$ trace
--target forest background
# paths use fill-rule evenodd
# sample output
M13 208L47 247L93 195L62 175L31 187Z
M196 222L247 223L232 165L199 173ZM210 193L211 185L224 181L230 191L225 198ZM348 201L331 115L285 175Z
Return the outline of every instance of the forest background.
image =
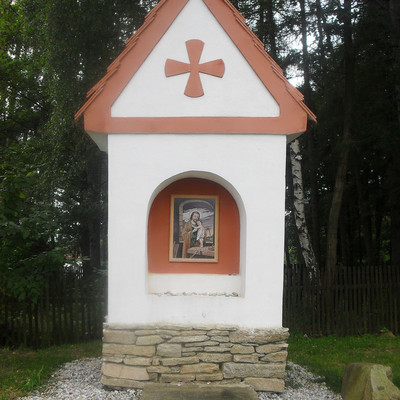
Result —
M101 336L101 323L105 310L107 258L107 159L74 122L74 114L84 102L87 91L105 74L107 67L122 50L125 42L142 23L146 14L157 2L148 0L0 0L0 299L0 344L17 343L36 345ZM333 286L336 269L359 265L374 269L383 264L395 266L399 278L400 257L400 2L396 0L233 0L234 4L245 17L250 27L264 44L267 52L275 59L304 95L306 103L317 116L319 122L288 147L285 256L287 264L305 264L311 279L322 281L329 287ZM64 290L68 304L56 296ZM35 331L38 336L33 342L29 339ZM327 307L335 300L328 296Z

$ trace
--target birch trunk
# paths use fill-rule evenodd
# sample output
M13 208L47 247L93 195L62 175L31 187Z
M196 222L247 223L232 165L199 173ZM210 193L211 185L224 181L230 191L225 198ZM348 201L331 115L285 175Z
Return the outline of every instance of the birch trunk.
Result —
M318 210L318 202L317 173L317 169L314 154L315 153L314 146L313 127L309 125L305 134L307 146L307 153L310 155L308 161L308 171L310 186L311 223L312 229L312 241L315 258L315 265L318 265L320 261L320 228ZM306 104L311 108L313 108L312 99L312 90L310 80L310 58L308 50L308 44L307 40L308 36L307 28L306 5L305 0L299 0L300 7L301 33L303 68L304 83L303 90L305 104Z
M301 160L299 141L296 139L290 143L289 147L290 149L290 156L293 185L293 195L294 216L299 240L302 254L308 271L311 277L314 278L317 273L317 265L315 256L308 231L306 222L304 204L304 196L302 175Z

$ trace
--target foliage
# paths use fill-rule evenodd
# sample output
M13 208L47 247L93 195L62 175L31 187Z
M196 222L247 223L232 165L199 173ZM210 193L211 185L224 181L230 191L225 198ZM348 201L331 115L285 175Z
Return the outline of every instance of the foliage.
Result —
M0 3L0 293L14 296L21 302L36 302L44 288L45 277L54 270L82 261L85 275L106 268L107 254L102 244L107 242L106 194L107 180L106 158L75 124L72 118L84 101L86 92L105 74L107 67L122 50L125 41L142 23L145 13L156 4L156 0L58 0L5 0ZM344 176L344 187L338 223L337 264L348 265L359 263L375 265L385 262L400 263L400 219L397 206L400 202L399 131L399 105L396 101L396 90L399 86L398 65L398 27L392 25L399 7L389 7L393 0L352 0L351 5L351 24L346 24L343 2L336 0L233 0L269 53L293 79L304 93L307 104L317 115L319 123L300 138L306 213L318 265L324 265L327 245L328 218L341 154L349 150L349 161ZM293 219L293 201L288 195L286 233L287 259L299 263L302 259ZM345 25L349 27L354 57L354 76L351 83L354 106L350 113L344 99L346 82L350 79L346 69ZM350 118L351 140L347 144L343 139L344 115Z
M327 243L328 217L335 185L337 167L345 150L349 149L349 160L344 177L344 189L339 218L337 264L348 265L359 263L375 265L385 262L399 263L398 255L400 231L395 204L399 204L399 187L398 158L396 151L399 147L399 132L398 106L396 102L396 88L398 84L398 68L395 57L398 46L396 28L391 22L393 15L399 7L389 7L390 1L353 0L350 5L351 11L350 37L354 59L354 77L350 77L346 68L344 34L346 13L342 2L331 0L242 0L235 3L243 11L250 25L264 43L266 49L275 58L304 94L306 103L317 116L319 122L300 138L303 168L303 180L308 228L312 235L314 251L319 265L325 265ZM287 218L286 229L287 257L298 263L303 263L293 217L293 206L289 189L287 203ZM354 107L346 114L348 106L345 102L345 86L350 84ZM343 138L345 115L352 120L348 127L351 132L350 144L346 144Z
M0 151L0 294L15 297L18 301L36 303L43 292L49 274L79 260L83 262L85 274L105 267L105 257L101 255L101 244L106 231L105 205L106 201L105 189L106 185L105 159L95 145L74 125L73 116L83 102L86 92L105 72L106 67L122 49L124 41L142 21L145 12L138 1L119 0L111 2L97 1L65 1L7 0L0 2L0 143L2 147Z
M52 271L62 267L66 249L62 247L62 242L56 217L59 212L54 199L46 199L46 195L42 192L43 182L40 171L40 166L33 165L31 160L34 156L35 150L31 142L16 144L2 152L0 168L1 199L0 208L0 293L9 296L13 296L20 300L28 300L35 304L43 289L46 275Z
M289 352L288 359L293 362L307 367L313 372L320 376L324 376L326 384L336 392L340 392L342 378L345 366L353 362L368 362L386 365L391 367L393 372L393 381L396 386L400 386L400 360L398 356L400 349L400 337L393 337L382 335L367 335L356 337L344 337L332 336L316 338L310 338L306 336L296 335L289 338Z
M36 351L25 349L10 350L6 348L0 349L0 400L11 400L24 395L30 392L46 382L54 371L62 364L77 359L88 357L99 357L101 354L101 342L89 342L71 345L54 346Z

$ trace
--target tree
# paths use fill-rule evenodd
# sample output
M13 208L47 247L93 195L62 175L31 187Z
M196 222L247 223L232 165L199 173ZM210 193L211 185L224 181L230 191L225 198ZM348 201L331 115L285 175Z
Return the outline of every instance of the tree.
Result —
M390 191L391 213L391 260L393 264L400 265L400 215L398 211L398 205L400 201L400 161L396 150L398 149L399 143L398 135L396 135L394 139L392 155L392 171L393 186ZM394 99L397 111L397 130L400 130L400 44L400 5L398 1L394 0L389 0L390 32L392 55L392 64L394 76L393 82L394 88Z
M341 151L338 158L338 162L335 183L329 215L327 231L326 278L329 287L332 282L332 274L337 262L337 241L339 217L346 180L347 167L350 145L352 126L354 90L354 54L352 40L351 0L344 0L343 17L344 62L345 66L344 112L343 127Z

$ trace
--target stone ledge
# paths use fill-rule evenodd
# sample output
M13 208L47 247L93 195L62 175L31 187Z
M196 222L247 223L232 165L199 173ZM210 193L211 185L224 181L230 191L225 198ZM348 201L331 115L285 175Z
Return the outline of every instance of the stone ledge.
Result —
M205 385L200 383L195 385L191 383L186 383L179 386L173 384L165 385L167 384L146 385L146 386L142 394L142 400L175 400L179 399L202 400L220 400L224 399L237 400L257 400L258 397L255 391L247 385L225 385L221 386Z
M147 383L146 383L142 381L136 381L128 379L117 378L113 378L102 375L101 382L104 386L115 388L128 388L139 389L143 389L144 387Z
M150 377L145 367L141 367L129 366L121 364L103 363L102 370L103 375L112 378L128 379L132 380L143 381L149 381Z
M245 377L244 382L252 387L257 391L273 392L277 392L281 393L284 391L285 385L284 380L282 379L268 378L253 378L249 377L251 378L246 378Z

